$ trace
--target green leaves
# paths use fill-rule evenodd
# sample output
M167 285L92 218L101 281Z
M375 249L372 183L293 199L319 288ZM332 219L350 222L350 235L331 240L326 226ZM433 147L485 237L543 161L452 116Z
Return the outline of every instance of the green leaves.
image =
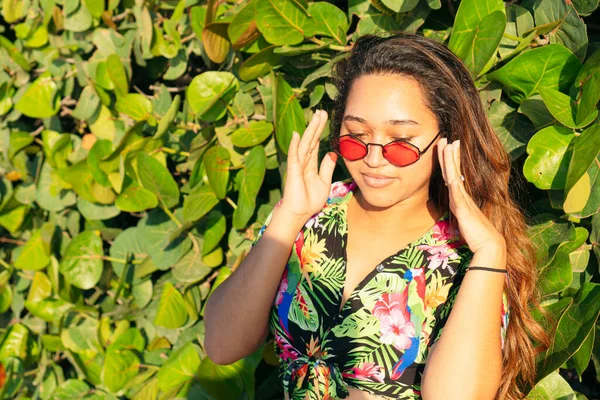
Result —
M193 112L208 121L215 121L223 117L226 111L226 106L233 98L239 87L239 83L233 74L226 72L208 71L196 76L189 85L186 92L187 100Z
M284 153L287 154L293 131L301 133L306 129L306 121L302 109L298 100L295 96L290 86L285 80L282 75L278 75L276 83L275 98L275 113L276 139L279 146Z
M568 149L569 144L574 136L571 130L562 127L554 126L550 126L539 131L532 137L527 146L527 152L529 156L526 160L523 167L523 172L528 181L533 182L539 189L563 189L565 184L570 159L571 155Z
M118 111L128 115L136 121L148 120L152 115L153 108L150 100L141 94L127 94L118 99L115 106Z
M464 61L472 76L476 77L484 68L497 49L505 29L506 19L504 5L501 0L469 0L460 2L448 48Z
M210 148L205 154L203 160L210 186L218 198L222 199L226 197L228 181L229 181L229 175L230 161L231 157L230 153L226 148L218 146Z
M539 92L540 88L544 87L558 90L562 92L567 92L569 87L574 81L581 66L581 62L567 49L563 46L558 44L552 44L546 46L535 48L519 55L498 70L487 75L489 79L500 82L506 89L508 94L513 101L520 103L527 98Z
M260 188L262 185L266 170L266 155L262 146L253 147L248 155L244 169L237 207L234 211L233 216L233 224L236 229L242 229L247 223L254 212L256 201L256 197Z
M538 377L543 378L558 368L577 351L579 347L591 331L600 311L600 285L593 283L584 283L574 299L574 301L561 316L555 334L552 348L547 351L545 355L538 364L539 371Z
M173 329L181 327L186 323L188 316L182 294L170 283L168 281L163 287L159 305L156 314L154 321L154 324L163 327Z
M242 263L256 229L282 196L286 157L293 130L302 134L314 108L330 109L339 93L332 80L336 63L346 57L360 35L412 32L445 44L463 61L475 83L492 126L515 168L520 166L534 190L527 194L530 234L536 250L537 286L544 306L561 324L549 352L538 359L546 376L534 389L531 398L555 398L574 395L556 369L573 367L580 376L591 360L600 372L596 290L589 287L599 280L596 264L600 256L600 167L598 109L600 94L600 54L595 43L588 45L587 26L599 1L530 0L519 4L497 0L463 0L454 13L440 0L360 0L345 4L299 0L248 0L240 2L102 2L97 0L27 1L3 0L0 11L6 23L0 37L0 150L0 311L9 323L0 338L0 359L7 375L0 397L49 399L272 398L273 393L254 382L254 370L264 350L230 365L217 365L204 354L204 310L209 296ZM378 325L360 313L335 328L344 335L375 331ZM315 313L293 306L289 315L313 330L317 319ZM436 20L441 15L456 15L452 26ZM402 286L401 277L391 278L387 285ZM365 303L377 301L367 287ZM331 133L327 125L321 139Z
M81 289L92 289L100 279L103 268L103 249L102 240L94 231L85 231L76 237L70 242L60 263L60 271L68 282Z
M271 123L264 121L251 121L247 127L242 127L233 132L231 138L233 145L240 147L253 147L263 142L266 138L270 136L273 130L273 127Z
M315 29L315 23L314 19L310 18L307 12L307 5L305 1L277 0L257 0L256 23L258 28L268 42L277 45L291 45L300 43L304 38L314 35Z
M50 73L46 72L41 75L31 84L23 95L15 105L15 108L27 116L33 118L47 118L56 114L60 107L60 98L58 95L58 85L52 77Z
M157 198L164 207L169 208L176 206L179 202L179 189L177 184L167 169L152 157L143 153L139 153L138 158L138 170L139 178L144 188L155 194Z
M164 391L165 391L189 381L195 377L197 371L200 366L200 359L197 351L194 345L189 342L178 350L172 353L169 358L162 367L157 376L158 380L158 386Z
M219 200L215 193L213 191L210 186L206 185L201 186L197 186L184 201L183 214L185 221L195 221L201 218L209 212L218 204Z

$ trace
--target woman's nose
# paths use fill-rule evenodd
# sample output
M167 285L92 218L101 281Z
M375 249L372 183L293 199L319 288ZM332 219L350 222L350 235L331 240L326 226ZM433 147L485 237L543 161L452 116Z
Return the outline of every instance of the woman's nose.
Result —
M364 159L367 164L372 167L375 167L383 163L387 162L383 155L383 150L384 152L383 146L371 143L368 146L368 153Z

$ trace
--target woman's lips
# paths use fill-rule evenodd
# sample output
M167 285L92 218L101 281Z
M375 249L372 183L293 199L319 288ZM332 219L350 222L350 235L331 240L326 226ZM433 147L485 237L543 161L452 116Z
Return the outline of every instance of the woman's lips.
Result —
M379 188L384 187L390 184L394 179L395 178L378 178L364 174L363 173L363 178L366 183L370 186L374 188Z

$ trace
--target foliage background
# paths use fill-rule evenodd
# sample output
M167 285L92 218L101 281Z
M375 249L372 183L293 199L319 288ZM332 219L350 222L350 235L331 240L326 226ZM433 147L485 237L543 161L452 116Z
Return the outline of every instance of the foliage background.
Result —
M559 324L553 347L539 358L539 382L528 397L534 399L599 398L600 344L596 320L600 311L598 260L600 256L600 125L597 105L600 94L600 50L597 0L454 1L426 0L360 0L309 3L304 0L197 1L87 0L1 0L0 16L0 398L255 399L281 398L271 343L231 366L214 365L203 353L203 311L206 298L242 261L254 237L280 196L292 130L303 131L315 108L329 109L336 92L330 81L331 66L363 33L417 32L447 44L465 62L475 80L492 123L513 160L514 173L526 180L519 197L530 218L531 236L539 247L542 303ZM334 179L347 177L341 162ZM321 156L330 148L322 142Z

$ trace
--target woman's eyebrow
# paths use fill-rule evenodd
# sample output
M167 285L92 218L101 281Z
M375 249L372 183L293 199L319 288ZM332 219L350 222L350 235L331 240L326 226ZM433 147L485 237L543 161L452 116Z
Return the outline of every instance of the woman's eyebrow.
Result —
M388 120L388 124L391 125L420 125L419 123L413 120L409 119L391 119L393 120ZM367 124L366 120L357 116L350 115L346 115L343 119L343 121L353 121L365 124Z

